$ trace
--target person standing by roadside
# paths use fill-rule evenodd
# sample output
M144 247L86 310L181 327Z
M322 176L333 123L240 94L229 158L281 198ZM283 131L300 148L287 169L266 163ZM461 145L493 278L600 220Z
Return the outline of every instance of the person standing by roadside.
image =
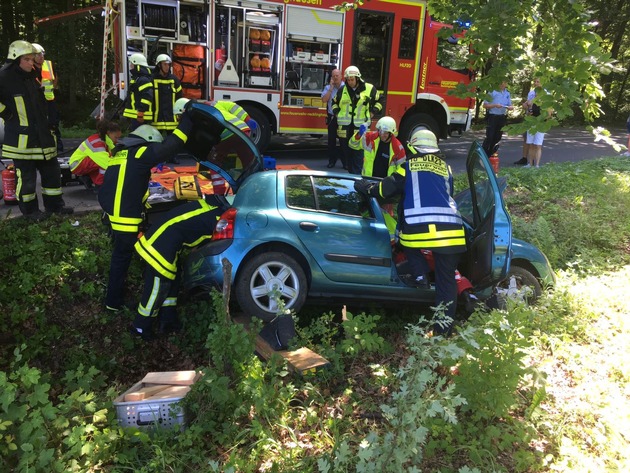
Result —
M491 156L496 151L496 147L502 137L502 128L507 124L507 111L513 109L510 92L507 89L507 81L502 81L498 90L493 90L489 95L489 100L483 101L483 106L486 111L486 118L487 122L486 131L486 137L482 145L487 156Z
M344 169L348 169L345 161L345 157L337 146L337 119L333 112L332 107L333 101L339 89L344 83L341 78L341 71L338 69L333 69L330 74L330 82L324 88L321 94L322 103L326 104L327 110L326 125L327 123L327 134L328 168L333 168L336 164L337 160L340 159Z
M363 151L350 149L349 141L353 134L363 126L365 130L369 129L372 117L382 111L382 105L379 101L379 93L375 86L364 81L359 70L356 66L348 66L344 72L345 82L340 88L333 100L332 110L337 119L337 129L341 150L344 156L348 170L351 174L360 174L363 166Z
M142 124L151 124L153 121L153 109L154 97L152 75L145 56L141 53L134 53L129 57L130 81L129 94L126 99L123 116L131 120L128 131L132 131Z
M533 167L539 168L542 152L542 147L545 135L543 132L537 132L533 133L528 130L526 138L526 142L528 147L528 162L524 167L528 168ZM540 79L538 77L534 79L534 88L528 95L527 107L531 109L531 115L537 117L541 115L541 107L536 103L536 99L543 91ZM546 111L548 119L554 111L551 108Z
M355 182L355 191L369 196L387 198L398 194L401 195L398 212L399 241L409 262L412 274L418 287L427 287L430 268L422 250L432 250L435 269L435 307L443 306L445 318L438 314L433 331L438 334L450 334L455 314L458 288L455 276L458 263L462 253L466 251L466 240L462 217L452 196L453 190L453 175L437 145L437 139L430 130L419 130L414 133L408 144L407 160L399 169L379 183L363 179Z
M39 80L45 96L48 106L48 117L51 128L57 140L57 148L59 152L63 152L63 143L61 138L60 125L60 115L55 100L55 89L57 89L57 84L58 80L53 68L52 61L44 59L45 51L43 47L36 43L32 43L37 52L34 65L39 75Z
M541 86L540 80L539 78L535 78L533 83L534 87L528 93L527 98L523 105L525 116L531 116L533 111L532 107L533 105L533 101L536 96L536 88ZM528 164L528 156L529 146L527 142L527 132L523 134L523 147L522 158L513 164L524 166Z
M53 214L69 214L73 212L72 208L66 207L62 196L60 167L57 158L57 148L48 117L48 106L43 92L37 79L37 72L34 68L36 49L28 41L18 40L10 44L6 63L0 70L0 115L5 121L5 134L3 146L3 159L12 159L15 166L17 178L16 195L21 213L29 219L40 221ZM41 190L45 213L40 212L37 193L37 172L41 176Z

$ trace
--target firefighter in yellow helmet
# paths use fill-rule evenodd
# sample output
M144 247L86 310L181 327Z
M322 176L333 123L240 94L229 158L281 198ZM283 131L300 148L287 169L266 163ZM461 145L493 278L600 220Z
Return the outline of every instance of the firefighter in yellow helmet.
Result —
M360 130L361 136L369 127L373 116L381 112L382 108L378 91L375 86L364 81L359 70L356 66L348 66L344 72L344 84L340 88L333 100L332 110L337 119L338 131L340 146L350 173L355 174L360 174L363 166L363 150L350 148L349 141L356 131Z
M152 75L145 56L141 53L137 52L129 56L130 83L129 92L125 102L125 108L123 112L123 116L131 120L129 126L129 130L132 131L142 124L151 124L153 121L153 111L154 95Z
M60 167L57 158L57 146L49 125L48 106L37 78L37 73L34 69L35 56L37 52L31 43L23 40L16 40L9 45L7 61L0 70L0 116L5 120L5 134L2 153L4 159L12 159L16 169L17 181L16 193L20 210L25 217L38 221L47 217L52 213L72 213L72 208L66 207L62 196ZM41 190L45 213L40 212L37 193L37 172L41 176Z
M414 279L413 284L419 287L427 287L430 268L421 250L432 250L435 267L436 307L443 307L444 318L438 310L433 332L441 334L450 334L455 313L458 289L455 274L459 260L466 247L466 241L463 221L453 197L453 176L438 147L435 135L430 130L418 130L412 136L407 147L407 160L399 169L379 183L365 180L356 181L355 188L358 192L371 196L387 198L397 194L401 195L398 211L399 240L409 262Z

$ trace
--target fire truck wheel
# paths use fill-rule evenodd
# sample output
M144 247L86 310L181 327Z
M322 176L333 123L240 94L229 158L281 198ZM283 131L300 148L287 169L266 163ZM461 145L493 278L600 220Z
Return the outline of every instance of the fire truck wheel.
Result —
M406 143L411 137L413 133L421 129L427 129L433 132L438 140L439 142L440 134L440 130L437 121L430 115L426 113L414 113L405 119L400 127L400 131L398 138L401 142Z
M271 137L271 126L269 121L264 112L253 106L249 105L242 106L250 117L252 119L257 123L257 128L251 131L250 137L260 151L264 152L270 143Z

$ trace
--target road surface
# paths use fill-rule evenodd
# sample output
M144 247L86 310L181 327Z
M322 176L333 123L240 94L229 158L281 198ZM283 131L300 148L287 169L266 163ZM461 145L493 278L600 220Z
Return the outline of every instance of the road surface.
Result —
M592 134L582 129L557 128L551 131L545 138L541 163L542 169L533 172L544 172L544 165L551 162L565 162L619 155L611 146L601 141L595 142ZM298 135L282 135L273 138L270 148L265 154L275 158L280 164L304 164L315 170L328 170L326 166L328 162L325 137L314 137ZM484 131L464 133L461 137L455 136L440 142L440 146L455 174L465 171L466 156L473 140L483 141ZM64 187L64 198L66 203L77 211L100 210L95 194L81 185L74 183ZM522 137L504 137L499 151L501 167L509 166L514 167L513 163L522 157ZM0 201L0 219L21 215L16 205L6 205L4 201ZM613 139L619 144L626 144L627 140L626 130L621 129L611 130ZM67 149L74 149L82 140L65 139L64 144ZM182 160L182 165L193 165L193 160ZM341 170L341 163L337 162L338 170Z

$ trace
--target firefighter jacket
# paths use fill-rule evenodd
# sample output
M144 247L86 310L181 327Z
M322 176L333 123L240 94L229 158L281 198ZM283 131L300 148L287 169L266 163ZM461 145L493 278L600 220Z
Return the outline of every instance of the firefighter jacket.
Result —
M51 131L48 115L48 107L40 86L37 80L37 72L33 71L28 73L19 68L19 59L6 63L0 70L0 115L5 121L4 129L5 133L2 155L3 159L34 160L48 160L57 157L57 148L55 138Z
M139 255L158 273L163 277L173 281L177 275L177 266L179 255L185 247L194 247L211 238L216 225L225 208L220 205L213 205L203 200L197 200L179 206L173 209L166 214L163 221L153 224L149 229L135 244L135 248Z
M333 101L332 107L333 113L337 116L338 130L338 136L342 138L349 138L354 129L358 129L363 123L369 127L371 120L371 114L378 114L382 109L382 105L379 101L379 94L377 90L374 86L359 79L357 87L353 90L346 82L338 91Z
M192 128L192 123L185 112L177 129L161 143L151 143L133 135L121 139L114 149L114 156L110 159L98 197L99 204L108 215L113 231L137 233L143 217L145 196L148 190L152 167L171 158L185 145Z
M387 165L386 167L387 171L385 175L375 175L374 173L376 160L385 158L385 156L377 156L381 142L380 136L377 131L365 132L360 138L356 132L349 140L349 147L357 150L364 149L364 156L363 167L361 175L371 177L386 177L394 173L406 160L405 148L395 136L391 135L391 140L388 146Z
M109 136L105 134L105 141L103 141L98 133L89 137L81 143L71 156L69 160L70 169L73 174L84 175L79 169L87 166L81 166L84 162L86 158L91 160L94 164L86 167L89 170L94 170L94 183L98 185L102 184L103 177L108 166L115 145ZM93 177L91 171L89 176ZM96 172L98 166L98 175Z
M250 132L250 126L246 123L250 118L247 112L242 107L235 103L230 101L218 101L214 103L214 107L220 111L225 120L233 125L241 131L248 135ZM226 129L222 132L221 139L223 140L229 137L232 134Z
M370 195L387 198L397 194L402 194L398 210L399 237L401 245L405 247L427 249L440 253L459 253L465 251L466 243L465 232L462 218L452 197L453 179L450 168L438 154L431 152L408 156L406 162L394 173L370 189Z
M123 114L124 117L136 120L140 117L144 118L144 122L149 123L153 121L153 106L154 98L153 83L150 70L148 67L136 65L131 71L131 78L130 91Z
M179 79L174 75L170 73L166 76L161 75L159 67L156 67L154 72L153 79L154 108L153 113L153 126L158 129L171 131L177 128L177 122L173 113L173 107L176 100L182 97L182 88Z
M42 65L41 70L39 70L41 86L42 86L44 90L44 94L47 101L53 101L55 98L54 90L56 82L56 77L53 70L52 61L45 60Z

